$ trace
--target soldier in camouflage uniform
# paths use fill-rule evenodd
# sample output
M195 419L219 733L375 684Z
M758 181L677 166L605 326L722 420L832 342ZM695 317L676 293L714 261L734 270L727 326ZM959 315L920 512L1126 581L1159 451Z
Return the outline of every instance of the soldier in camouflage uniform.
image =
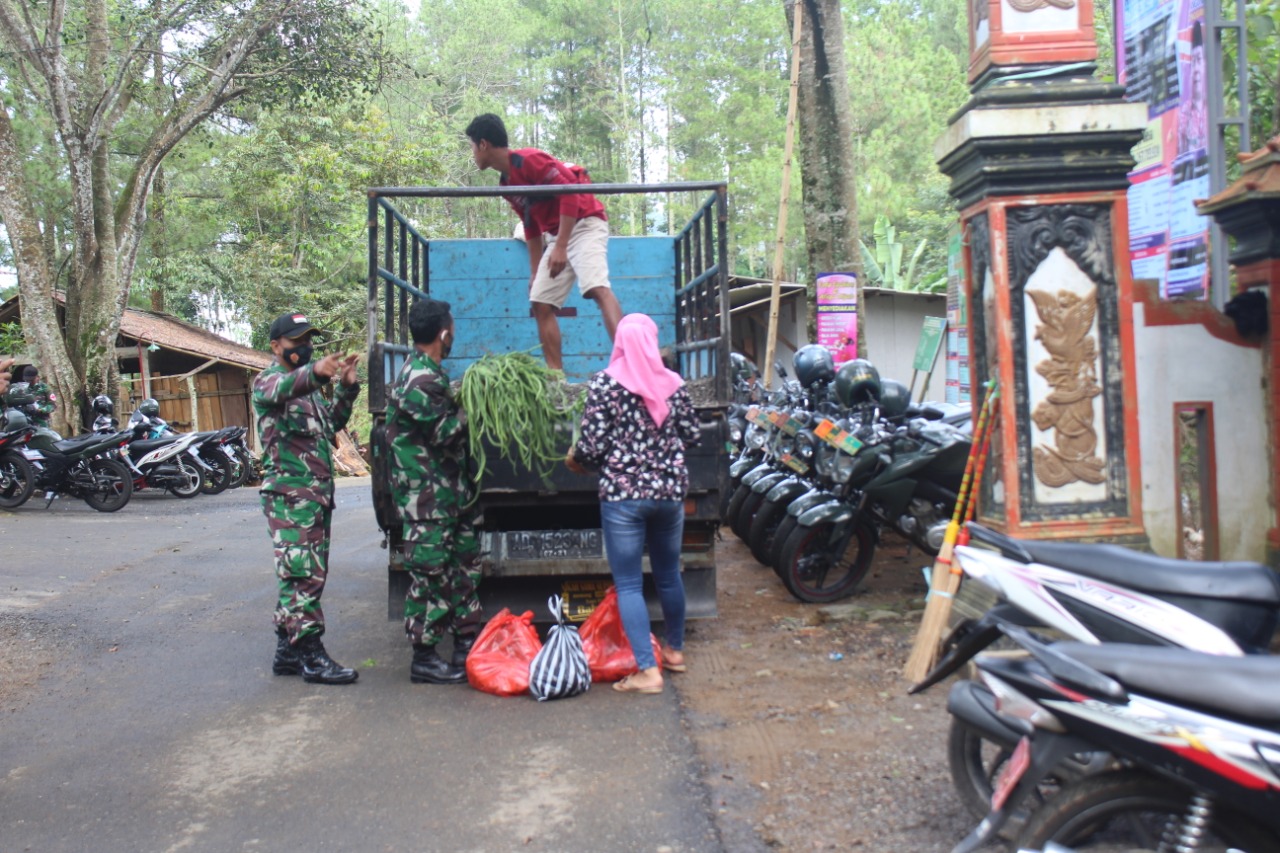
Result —
M49 428L52 414L55 410L57 397L47 384L40 381L38 368L33 365L28 365L23 370L23 380L30 385L30 390L36 397L36 402L27 408L25 412L33 425L38 427Z
M253 382L253 400L263 452L264 470L261 498L273 544L279 592L275 616L277 649L272 671L279 676L301 674L305 682L343 685L357 680L358 673L331 660L320 639L326 628L320 602L326 580L333 504L332 458L336 432L344 427L360 390L355 373L358 356L335 353L311 363L313 328L304 315L292 312L277 319L270 328L271 348L277 362L262 372ZM336 376L341 380L332 403L326 402L318 390Z
M403 524L403 551L405 567L412 577L405 604L405 628L414 651L410 674L412 682L455 683L466 681L465 660L479 629L481 614L476 590L480 579L479 549L471 506L475 488L467 466L467 418L451 391L449 379L441 365L450 352L455 331L447 302L428 299L414 303L408 318L416 349L400 372L386 409L392 493ZM447 630L453 637L453 656L446 662L435 649Z

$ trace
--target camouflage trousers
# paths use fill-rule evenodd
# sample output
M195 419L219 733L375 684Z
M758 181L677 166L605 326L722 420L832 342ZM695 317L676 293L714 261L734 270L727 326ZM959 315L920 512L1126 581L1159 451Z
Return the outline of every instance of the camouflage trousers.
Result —
M454 637L473 635L480 629L481 613L477 590L481 575L479 545L471 517L468 512L463 517L422 522L405 522L403 549L405 569L409 572L411 580L405 603L405 631L413 644L436 645L448 630Z
M306 636L323 634L325 627L320 601L326 583L332 508L319 502L263 491L261 499L273 545L275 567L278 580L278 598L273 620L278 628L283 627L292 643Z

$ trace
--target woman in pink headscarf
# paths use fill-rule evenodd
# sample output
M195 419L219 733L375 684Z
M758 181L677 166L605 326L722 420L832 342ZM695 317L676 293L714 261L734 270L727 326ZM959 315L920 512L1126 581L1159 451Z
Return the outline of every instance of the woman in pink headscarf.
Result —
M688 479L684 451L699 441L699 420L680 375L666 368L659 353L657 328L650 316L630 313L618 324L609 368L597 374L590 383L578 441L565 458L569 469L581 472L587 467L599 470L602 527L623 626L637 661L638 671L613 685L617 691L637 693L661 693L664 682L650 643L650 623L642 589L642 556L647 542L652 574L663 614L665 642L662 653L665 669L678 673L687 670L683 655L685 596L680 569L680 554Z

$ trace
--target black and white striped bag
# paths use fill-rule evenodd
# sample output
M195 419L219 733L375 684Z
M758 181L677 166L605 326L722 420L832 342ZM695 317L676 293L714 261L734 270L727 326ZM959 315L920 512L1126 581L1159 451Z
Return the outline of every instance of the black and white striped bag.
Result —
M544 645L530 664L529 691L540 701L574 696L587 691L590 686L590 670L577 627L565 623L561 608L562 604L560 596L551 596L548 605L556 621L550 628Z

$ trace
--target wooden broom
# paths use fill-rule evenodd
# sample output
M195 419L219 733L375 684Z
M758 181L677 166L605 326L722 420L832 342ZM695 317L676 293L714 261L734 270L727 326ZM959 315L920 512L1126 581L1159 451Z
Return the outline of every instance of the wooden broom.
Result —
M974 440L962 480L952 519L946 530L943 543L933 567L931 589L914 646L904 668L904 677L917 683L926 676L934 663L942 633L948 622L954 594L959 584L959 574L952 572L952 553L961 529L961 523L977 500L977 491L974 484L979 457L985 462L986 448L989 444L994 421L991 415L998 390L994 379L985 384L985 394L974 432Z

